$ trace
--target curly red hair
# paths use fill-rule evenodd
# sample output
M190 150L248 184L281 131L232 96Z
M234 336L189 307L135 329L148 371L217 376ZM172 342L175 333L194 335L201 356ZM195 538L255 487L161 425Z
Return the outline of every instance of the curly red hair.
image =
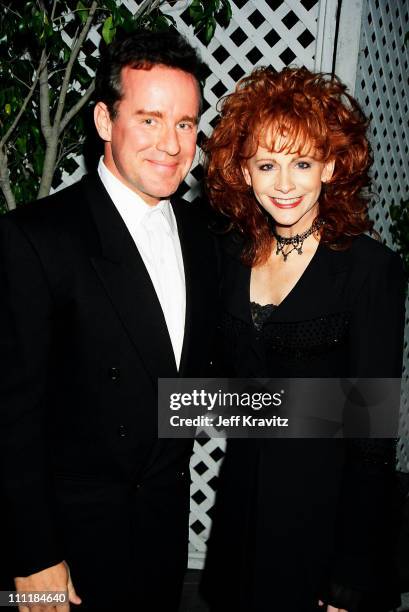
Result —
M242 166L256 151L259 144L274 148L274 142L265 144L269 134L276 134L285 141L281 149L315 157L324 162L336 160L332 179L323 185L319 201L319 217L326 221L321 230L321 242L334 249L348 248L352 237L373 229L368 216L368 188L370 181L368 173L372 160L371 151L366 135L368 123L358 103L346 91L346 87L337 78L321 73L313 73L305 68L287 68L277 73L270 68L258 68L238 83L234 92L223 99L220 120L204 147L208 155L206 184L212 206L230 220L229 227L238 230L248 241L241 259L248 265L262 263L268 258L271 248L271 232L266 214L259 205L244 179Z

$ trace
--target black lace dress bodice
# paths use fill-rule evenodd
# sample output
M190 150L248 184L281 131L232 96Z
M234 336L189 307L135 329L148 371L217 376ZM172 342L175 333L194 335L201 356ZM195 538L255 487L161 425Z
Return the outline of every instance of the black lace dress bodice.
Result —
M255 302L251 302L250 304L253 323L258 333L262 332L264 325L269 319L274 311L277 307L275 304L271 304L261 305Z

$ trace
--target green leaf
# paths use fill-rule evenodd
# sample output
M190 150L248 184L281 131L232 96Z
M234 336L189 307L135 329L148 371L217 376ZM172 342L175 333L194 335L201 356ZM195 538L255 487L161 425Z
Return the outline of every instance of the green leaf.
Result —
M41 11L35 10L37 11L33 11L32 19L31 24L34 34L40 36L42 32L43 28L44 21L43 20L43 15Z
M216 27L216 20L212 16L207 22L205 26L204 32L204 36L205 42L207 45L213 37Z
M66 44L63 49L63 59L64 63L66 63L68 62L71 55L71 50Z
M38 145L40 141L40 131L37 125L36 124L32 124L31 127L31 131L35 144Z
M38 146L35 150L33 154L32 159L34 171L36 175L41 176L44 160L44 151L41 146Z
M108 9L110 12L114 11L117 7L117 0L105 0L105 4Z
M122 20L123 18L120 11L118 6L114 5L111 10L112 24L114 28L118 26L122 25Z
M6 114L9 115L11 114L12 110L11 106L8 102L5 106L5 110L4 108Z
M229 24L232 18L232 8L229 0L221 0L223 1L223 5L220 12L222 13L223 24L224 22L226 28L228 24Z
M116 11L115 16L113 13L113 28L122 27L123 24L125 20L124 16L118 11Z
M87 88L92 78L84 67L78 66L76 71L75 72L75 77L84 88ZM79 93L74 90L71 90L69 93L70 96L75 96L76 98L78 94Z
M44 19L44 26L42 34L42 37L44 40L49 39L54 35L54 31L52 25L49 21L46 14L45 14Z
M116 28L113 27L112 18L112 16L109 16L105 21L103 25L102 32L102 36L106 44L109 45L113 40L115 36L116 32Z
M76 6L76 10L80 19L82 23L85 23L87 20L89 12L89 9L86 8L81 0L79 0Z
M196 25L202 18L203 20L204 14L205 14L204 9L200 0L193 0L189 8L189 14L192 20L193 24L194 25Z
M220 9L220 4L221 0L212 0L206 4L208 4L208 12L211 14L217 13Z
M28 135L24 134L23 135L17 138L16 141L16 147L19 152L21 155L25 155L27 151L27 136Z
M169 23L165 15L159 15L155 17L155 18L152 25L153 25L155 31L159 32L168 30L169 28Z

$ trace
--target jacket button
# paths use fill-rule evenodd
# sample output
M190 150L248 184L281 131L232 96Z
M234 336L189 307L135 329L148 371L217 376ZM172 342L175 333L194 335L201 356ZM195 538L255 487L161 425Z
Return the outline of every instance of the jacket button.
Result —
M119 368L113 367L111 368L109 368L108 373L109 376L112 381L116 382L119 380L120 376L120 372Z
M127 430L125 426L124 425L120 425L118 428L118 432L119 436L123 438L127 436Z

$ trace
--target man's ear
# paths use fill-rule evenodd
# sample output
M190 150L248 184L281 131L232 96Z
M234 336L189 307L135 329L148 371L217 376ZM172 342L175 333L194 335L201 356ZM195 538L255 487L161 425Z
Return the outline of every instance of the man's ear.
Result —
M107 107L104 102L98 102L94 109L94 120L97 131L101 139L107 142L111 142L112 121Z
M243 174L246 183L250 188L252 185L252 183L251 176L246 163L245 163L241 166L241 170Z
M321 181L325 183L329 181L332 177L334 171L335 161L336 160L330 160L324 165L321 176Z

